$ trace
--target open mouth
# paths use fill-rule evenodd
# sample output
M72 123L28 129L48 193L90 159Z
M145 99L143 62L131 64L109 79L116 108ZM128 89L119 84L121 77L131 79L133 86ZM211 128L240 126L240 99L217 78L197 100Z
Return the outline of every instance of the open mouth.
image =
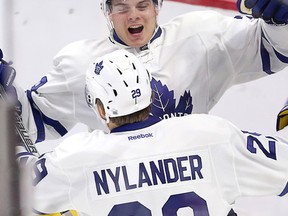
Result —
M144 25L139 25L137 26L132 26L128 28L129 33L134 34L141 33L144 27L142 26Z

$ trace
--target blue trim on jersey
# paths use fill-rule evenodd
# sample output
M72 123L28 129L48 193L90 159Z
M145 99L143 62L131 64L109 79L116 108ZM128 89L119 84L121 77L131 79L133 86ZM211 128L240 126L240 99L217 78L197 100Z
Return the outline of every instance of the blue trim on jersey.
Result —
M22 153L18 153L16 154L16 158L17 158L25 156L33 156L33 154L28 152L20 152Z
M151 44L155 39L156 39L161 36L162 32L162 30L159 26L156 32L150 41Z
M265 47L263 41L264 38L267 42L268 41L263 32L262 30L261 39L261 50L260 48L262 62L263 66L263 71L267 73L268 74L272 74L276 73L272 71L271 68L270 58L269 53ZM285 56L280 53L273 48L275 54L280 61L284 63L288 63L288 56ZM243 17L242 15L238 15L233 17L236 19L243 19ZM253 17L249 15L245 17L247 17L251 19L253 19Z
M288 57L283 55L282 54L278 52L274 49L274 51L277 57L280 61L284 63L288 63Z
M253 18L253 16L251 15L246 14L244 15L236 15L232 18L237 19L243 19L245 17L249 18L251 21Z
M152 38L151 37L150 43L151 43L157 38L161 36L162 32L162 31L161 27L158 27L157 31L156 29L156 32ZM123 45L127 46L129 46L125 43L120 39L114 29L113 31L113 37L115 41Z
M36 91L32 86L31 90L27 90L26 93L31 107L34 120L37 130L37 138L35 142L37 143L45 140L45 130L44 123L51 126L62 136L63 136L68 132L66 128L58 121L49 118L37 109L36 110L35 104L32 97L32 91Z
M52 119L48 117L42 113L43 117L43 119L44 123L51 126L62 136L63 136L68 132L66 128L58 121Z
M45 213L38 211L35 209L31 210L34 211L32 212L38 215L45 215Z
M264 46L263 39L267 40L265 36L262 31L261 51L261 55L263 66L263 70L268 74L272 74L275 72L271 71L271 66L269 53L265 47ZM283 55L273 48L273 50L275 54L280 61L284 63L288 63L288 57Z
M53 213L45 213L38 211L37 210L33 208L32 210L35 214L40 215L49 215ZM65 210L67 211L60 212L61 215L65 213L69 212L69 210Z
M112 129L111 132L112 133L120 132L129 131L137 130L148 127L161 121L162 120L157 117L151 116L148 116L150 117L146 120L139 122L123 125L119 127Z
M262 37L261 42L260 49L262 62L263 66L263 71L265 71L268 75L269 73L269 75L274 73L271 69L270 57L269 53L265 47L263 42L264 38L266 41L266 38L263 32L262 31L261 39Z
M113 30L113 37L115 41L123 45L128 46L128 45L123 42L118 36L114 29Z
M283 196L287 194L288 192L288 183L287 183L284 189L279 195L279 196Z
M35 125L36 123L37 132L37 136L36 143L39 142L43 141L45 138L45 133L44 124L41 117L40 111L35 108L34 106L34 102L32 98L32 91L28 90L27 89L26 93L28 100L29 101L32 112L34 119Z

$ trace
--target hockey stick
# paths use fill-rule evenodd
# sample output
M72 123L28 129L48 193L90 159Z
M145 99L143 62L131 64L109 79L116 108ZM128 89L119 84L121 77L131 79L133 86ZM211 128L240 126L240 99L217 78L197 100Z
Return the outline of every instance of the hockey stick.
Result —
M35 155L35 156L39 156L40 155L34 144L30 138L23 124L21 116L15 111L15 121L16 131L17 133L20 137L22 141L23 146L25 147L27 151ZM2 85L0 85L0 97L4 102L8 103L8 99L7 94Z
M20 137L22 141L23 146L25 147L27 151L35 155L35 156L39 156L40 155L34 144L30 138L23 124L23 122L21 117L15 110L15 121L16 131L17 133ZM5 102L8 103L8 97L6 92L3 86L0 83L0 99ZM16 72L14 68L12 68L10 76L9 76L5 82L5 86L6 84L7 86L12 83L16 75ZM11 64L9 63L4 60L3 59L3 53L1 49L0 50L0 63L3 64L7 65Z

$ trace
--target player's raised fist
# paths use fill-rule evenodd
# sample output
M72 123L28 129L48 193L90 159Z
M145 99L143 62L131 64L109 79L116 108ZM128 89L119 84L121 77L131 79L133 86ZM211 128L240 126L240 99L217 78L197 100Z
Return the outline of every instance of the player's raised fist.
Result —
M3 88L3 90L7 93L5 93L8 97L8 101L15 106L16 111L20 114L22 110L22 106L18 99L16 89L13 85L16 75L16 70L11 66L12 64L12 62L7 62L4 60L3 59L3 53L1 49L0 50L0 84ZM0 93L3 94L3 92Z
M246 14L250 14L255 18L260 18L264 19L267 23L274 24L287 24L288 22L288 0L237 0L237 4L238 10L242 13Z
M5 89L10 86L11 86L14 80L16 75L16 71L15 70L11 65L13 63L9 63L3 60L3 53L1 49L0 50L0 83L4 88Z

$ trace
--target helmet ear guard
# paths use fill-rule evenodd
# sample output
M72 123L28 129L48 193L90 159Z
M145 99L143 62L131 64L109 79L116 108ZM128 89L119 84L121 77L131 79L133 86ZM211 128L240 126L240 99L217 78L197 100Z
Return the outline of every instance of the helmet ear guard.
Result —
M97 114L95 115L101 118L100 112L99 112L97 104L97 99L101 100L100 98L108 97L108 94L101 96L100 95L101 91L103 94L103 88L94 84L92 79L87 79L86 82L85 91L86 101L88 105L88 106ZM105 111L105 119L106 123L109 123L109 117ZM93 83L87 83L91 81ZM106 109L103 106L104 110ZM94 96L99 95L96 97Z
M125 50L118 50L96 59L96 61L91 65L86 74L86 86L85 91L87 104L95 111L97 111L96 100L100 99L104 107L106 115L106 120L109 120L109 117L115 117L128 115L143 109L147 107L151 104L152 100L151 96L152 94L150 83L151 78L149 73L137 57Z

